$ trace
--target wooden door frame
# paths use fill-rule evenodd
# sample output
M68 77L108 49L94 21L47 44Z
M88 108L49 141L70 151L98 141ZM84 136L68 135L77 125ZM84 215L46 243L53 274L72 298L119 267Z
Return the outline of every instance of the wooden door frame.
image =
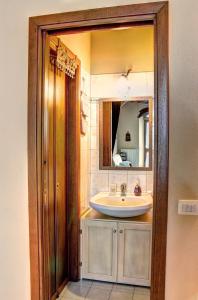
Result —
M132 23L151 21L154 25L155 31L155 96L154 95L155 129L154 192L154 199L152 253L151 299L152 300L165 300L165 294L166 245L167 233L168 189L168 157L169 142L168 135L169 114L168 95L169 91L168 82L168 1L150 3L129 5L62 13L29 18L29 70L28 93L28 177L29 199L29 223L30 245L31 289L31 300L50 300L46 298L44 286L45 279L43 275L42 228L43 197L42 182L42 125L42 85L43 73L42 62L43 34L46 32L55 33L63 31L76 32L96 28L117 27ZM75 152L75 156L79 156L77 147L79 144L78 125L74 131L76 135L76 139L72 139ZM76 217L73 235L72 237L75 244L78 240L78 233L79 219ZM72 176L76 179L76 184L79 183L78 176L79 176L76 163ZM79 120L78 112L74 111L74 119ZM78 188L76 200L79 197L79 186ZM75 211L75 207L71 208Z

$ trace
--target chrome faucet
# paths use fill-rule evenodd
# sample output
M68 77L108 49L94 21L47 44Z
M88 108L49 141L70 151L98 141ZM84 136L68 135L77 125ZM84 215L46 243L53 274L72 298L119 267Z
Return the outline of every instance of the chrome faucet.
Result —
M127 188L127 184L126 183L122 183L120 187L121 191L121 196L126 196Z

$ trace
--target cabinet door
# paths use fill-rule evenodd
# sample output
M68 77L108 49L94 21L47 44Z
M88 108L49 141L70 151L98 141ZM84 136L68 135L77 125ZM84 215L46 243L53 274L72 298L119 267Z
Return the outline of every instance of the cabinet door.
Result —
M126 223L122 222L124 223L119 223L118 230L118 282L132 284L150 286L150 279L151 257L151 224L138 224Z
M117 278L117 222L100 221L90 220L85 220L83 228L83 238L82 236L83 244L83 263L82 268L83 272L83 278L86 278L99 280L110 281L114 282Z

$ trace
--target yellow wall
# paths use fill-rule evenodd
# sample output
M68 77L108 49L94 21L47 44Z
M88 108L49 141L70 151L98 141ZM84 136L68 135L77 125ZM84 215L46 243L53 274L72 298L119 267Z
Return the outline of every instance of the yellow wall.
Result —
M0 11L2 11L0 33L2 44L0 48L1 66L0 78L1 88L0 131L1 140L0 155L0 263L1 267L0 280L0 299L30 300L29 252L28 223L27 159L27 86L28 64L28 16L106 6L120 5L144 2L150 2L154 0L101 0L97 2L90 0L63 0L19 0L17 1L0 1ZM198 66L197 62L198 44L197 34L198 22L197 14L198 8L198 0L170 0L170 43L169 47L170 55L170 163L168 229L166 286L166 300L198 300L198 287L197 283L198 273L198 217L178 216L177 211L177 200L184 198L198 198L198 140L197 136L198 130Z
M86 121L89 122L90 114L89 104L90 96L90 60L91 40L91 36L90 32L85 32L85 33L66 35L59 36L63 43L76 55L77 55L81 62L81 78L84 78L81 81L81 91L83 87L88 97L82 96L82 100L86 109L86 113L87 117ZM90 141L89 133L88 129L86 135L81 135L81 143L80 156L81 160L80 165L80 207L82 212L88 207L89 195L90 191L89 182L90 184L89 175L89 162L90 158L89 151L89 139Z
M91 34L91 74L116 73L123 73L132 66L133 72L137 72L154 71L154 47L153 30L153 26L137 26L128 29L116 30L111 30L93 31Z
M60 38L66 46L78 56L82 63L82 67L88 72L92 74L115 73L120 73L125 71L132 66L134 72L154 71L154 49L153 26L149 25L150 26L137 26L132 28L116 30L104 30L81 33L77 34L61 35Z
M90 73L90 64L91 44L91 36L90 32L83 32L85 33L75 34L61 35L60 37L62 41L74 54L78 56L78 57L81 61L81 65L84 70L89 73Z

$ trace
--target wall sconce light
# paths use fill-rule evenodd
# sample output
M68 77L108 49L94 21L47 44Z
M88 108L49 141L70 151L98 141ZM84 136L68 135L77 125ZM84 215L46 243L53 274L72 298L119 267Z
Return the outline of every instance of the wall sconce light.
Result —
M127 100L128 97L129 99L130 93L130 88L131 90L130 83L128 80L128 77L132 70L130 67L126 73L122 73L119 79L118 78L118 83L117 87L118 95L121 99L126 100Z
M125 77L127 79L132 70L132 68L129 68L127 72L126 73L122 73L121 77L122 76Z

